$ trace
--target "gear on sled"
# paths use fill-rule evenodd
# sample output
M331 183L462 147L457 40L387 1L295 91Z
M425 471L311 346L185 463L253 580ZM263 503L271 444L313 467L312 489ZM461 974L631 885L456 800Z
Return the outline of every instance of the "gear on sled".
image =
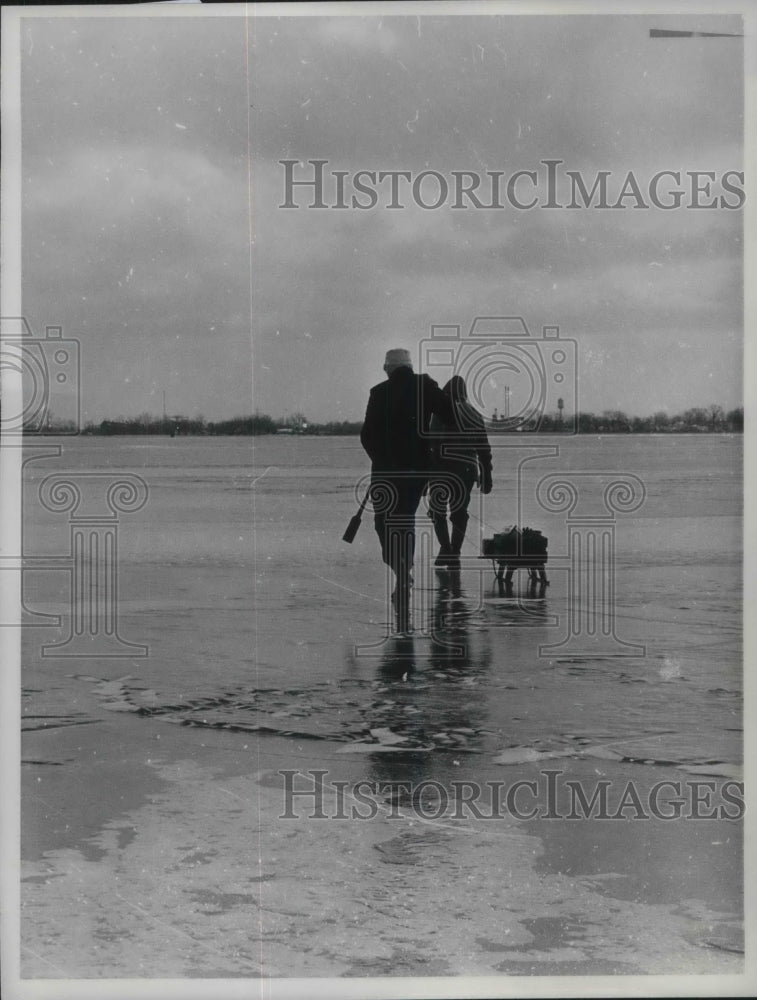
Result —
M492 537L483 539L481 558L490 559L498 582L510 583L515 569L522 568L528 571L530 582L545 585L549 583L545 569L547 561L548 538L539 530L526 527L522 529L513 524Z

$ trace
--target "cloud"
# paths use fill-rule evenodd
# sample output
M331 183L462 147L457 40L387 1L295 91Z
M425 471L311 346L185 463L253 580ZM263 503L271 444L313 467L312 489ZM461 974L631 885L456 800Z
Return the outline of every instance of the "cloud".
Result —
M589 409L617 399L638 413L659 408L672 390L664 364L685 366L674 391L696 404L705 371L712 400L738 403L743 244L741 212L718 211L474 210L282 210L283 158L325 158L330 170L543 170L540 160L553 157L590 179L600 170L647 179L660 169L726 171L742 167L743 73L734 39L650 40L648 16L441 16L344 17L35 18L23 31L24 302L33 324L58 323L80 339L88 380L84 405L92 417L148 409L160 386L168 386L174 408L218 418L256 406L273 413L302 408L311 419L360 417L369 385L380 379L383 350L403 342L414 348L435 322L469 323L475 314L523 313L534 329L555 322L592 357L582 394ZM733 30L729 18L713 18L703 30ZM644 376L629 384L630 361Z

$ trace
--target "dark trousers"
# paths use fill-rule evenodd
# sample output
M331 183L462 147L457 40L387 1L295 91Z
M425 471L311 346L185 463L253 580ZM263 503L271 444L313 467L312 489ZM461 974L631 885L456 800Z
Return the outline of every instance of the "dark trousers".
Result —
M432 473L429 484L429 508L435 524L446 522L447 516L452 526L464 534L469 518L468 511L472 490L476 480L475 471L466 468L462 470L439 471Z
M415 538L415 517L427 480L427 475L394 473L373 475L371 488L374 511L374 525L380 541L383 562L395 572L399 586L406 582L414 561Z

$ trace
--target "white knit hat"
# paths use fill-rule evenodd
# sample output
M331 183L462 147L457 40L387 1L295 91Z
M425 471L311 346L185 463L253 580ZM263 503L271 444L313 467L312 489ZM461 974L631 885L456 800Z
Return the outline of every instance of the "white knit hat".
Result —
M384 364L384 369L395 368L405 366L412 368L412 358L409 350L402 348L396 348L387 351Z

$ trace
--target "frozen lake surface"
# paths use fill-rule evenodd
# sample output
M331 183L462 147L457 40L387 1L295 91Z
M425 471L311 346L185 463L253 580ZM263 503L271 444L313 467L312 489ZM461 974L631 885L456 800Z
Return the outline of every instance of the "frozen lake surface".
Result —
M739 777L742 755L741 563L742 555L742 439L736 435L627 436L494 439L494 492L474 500L460 579L433 573L430 521L419 511L412 636L391 637L387 582L369 513L352 546L341 540L369 465L356 438L58 438L62 455L28 462L25 473L25 554L52 558L69 552L69 515L44 509L37 500L40 483L52 473L132 472L146 481L149 499L141 511L121 514L118 526L118 630L123 640L148 646L148 657L42 657L41 645L59 642L69 630L70 575L66 568L27 571L24 590L28 612L62 615L62 625L24 629L23 706L27 765L35 773L53 763L73 765L98 749L98 725L119 713L136 743L155 727L195 734L193 758L201 763L210 746L232 758L254 743L283 767L305 769L323 760L348 778L411 782L532 778L550 766L595 783L598 776L647 790L655 781L700 779L718 783ZM727 921L720 943L704 942L731 955L741 948L731 929L742 913L740 824L727 823L727 836L703 823L667 824L654 850L644 848L647 824L592 824L594 859L571 823L539 825L541 869L602 878L601 893L616 898L678 905L684 880L696 868L697 888L685 890L704 927ZM580 484L579 506L571 511L613 528L615 648L601 656L553 647L565 640L571 615L582 629L585 594L569 593L568 513L544 509L538 485L554 474ZM525 580L503 595L487 563L477 559L480 537L515 521L539 528L549 536L549 586L543 595L529 595ZM24 849L31 859L60 844L81 846L84 830L46 810L31 793L24 808ZM612 513L602 506L605 485L623 475L637 477L646 494L637 509ZM33 742L36 734L76 725L76 747ZM499 953L499 971L537 971L545 966ZM533 939L552 934L548 907L530 921ZM429 851L428 864L446 878L452 857ZM355 966L350 974L402 974L398 970ZM613 971L589 960L572 971ZM105 794L99 823L115 809Z
M150 495L142 511L119 515L120 630L125 640L149 645L149 657L139 663L139 685L151 689L156 711L172 705L185 717L197 702L208 725L262 725L344 740L384 720L370 695L397 656L414 662L407 688L417 702L409 738L421 745L446 728L471 728L470 747L488 752L509 745L555 749L569 747L579 737L603 742L623 740L623 754L681 764L741 762L741 437L669 435L538 439L538 446L556 444L560 454L530 461L522 470L521 520L550 536L550 584L543 598L529 598L524 579L509 598L499 593L488 563L475 561L480 537L518 520L517 467L521 450L503 445L512 438L495 438L495 489L479 510L474 499L460 582L436 576L422 560L432 543L429 520L419 512L415 599L416 637L397 654L397 640L386 641L390 610L384 573L369 512L352 546L340 537L355 508L354 488L366 472L366 459L356 438L63 439L62 458L37 460L27 466L26 533L37 553L64 552L69 539L66 516L41 511L33 496L40 478L54 470L131 470L145 479ZM647 496L636 512L614 514L617 655L629 652L620 643L644 644L647 654L582 657L580 649L539 654L539 646L558 644L565 636L568 608L566 515L542 510L533 485L545 475L574 471L631 473L643 482ZM66 572L28 573L28 607L66 614ZM55 642L55 630L33 629L33 637ZM603 487L598 477L584 486L585 494ZM452 656L445 642L466 652Z

